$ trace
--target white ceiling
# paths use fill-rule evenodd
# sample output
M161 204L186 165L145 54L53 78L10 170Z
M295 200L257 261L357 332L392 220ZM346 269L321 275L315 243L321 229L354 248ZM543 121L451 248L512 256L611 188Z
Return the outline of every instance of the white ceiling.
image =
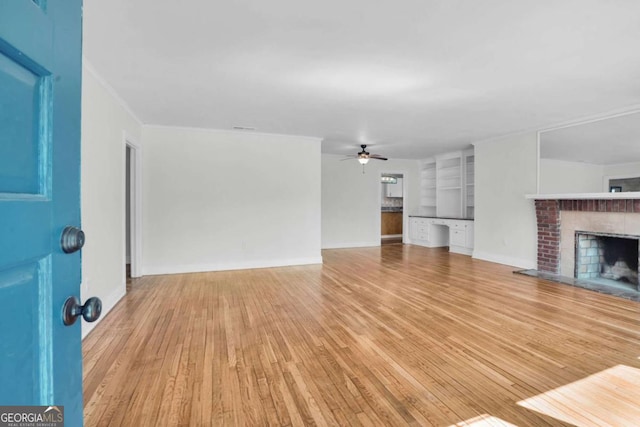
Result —
M229 129L235 126L253 127L260 132L324 137L323 152L339 154L356 153L360 143L372 144L371 151L393 158L417 158L464 147L473 142L640 104L640 0L334 0L312 1L288 0L186 0L84 0L84 56L131 107L144 123L196 127Z

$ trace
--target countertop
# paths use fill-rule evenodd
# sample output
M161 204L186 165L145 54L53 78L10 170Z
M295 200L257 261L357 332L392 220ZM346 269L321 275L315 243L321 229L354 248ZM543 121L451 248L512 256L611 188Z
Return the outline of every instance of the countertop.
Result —
M409 215L409 217L429 218L438 219L457 220L475 221L474 220L473 218L452 217L444 217L429 215Z
M396 213L401 213L403 212L403 208L389 207L382 207L381 210L381 212Z

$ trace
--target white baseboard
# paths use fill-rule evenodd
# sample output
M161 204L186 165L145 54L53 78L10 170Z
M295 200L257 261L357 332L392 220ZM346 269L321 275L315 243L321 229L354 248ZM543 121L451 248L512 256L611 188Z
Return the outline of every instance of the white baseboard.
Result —
M378 239L377 241L363 242L351 242L331 243L326 245L321 248L323 249L338 249L353 248L372 247L381 246L381 243Z
M510 257L497 254L488 253L484 252L474 251L472 255L473 258L487 261L505 265L511 266L523 269L536 269L537 265L536 261L529 260L520 258Z
M450 245L446 244L442 244L438 242L433 243L422 240L414 239L404 243L430 248L448 247Z
M473 249L468 248L460 246L450 245L449 248L449 252L471 256L473 252Z
M382 239L389 238L394 238L403 237L403 235L401 234L392 234L390 235L382 235L381 237Z
M86 322L82 319L82 339L84 339L105 317L113 308L126 294L126 283L123 283L121 286L114 290L111 294L106 297L102 299L102 312L100 317L97 321L90 323Z
M322 256L317 257L297 258L291 259L260 261L250 261L223 263L205 264L179 265L151 266L142 266L143 275L153 275L174 274L219 271L238 270L264 268L292 266L315 264L322 264Z

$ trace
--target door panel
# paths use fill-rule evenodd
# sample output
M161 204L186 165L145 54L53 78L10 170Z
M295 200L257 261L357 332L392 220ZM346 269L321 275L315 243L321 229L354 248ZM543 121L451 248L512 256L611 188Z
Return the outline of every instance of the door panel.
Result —
M39 135L40 129L47 130L47 125L41 121L46 117L41 117L43 102L47 97L47 84L46 79L32 73L10 58L4 55L0 55L0 99L11 100L11 108L3 108L0 112L0 125L9 125L0 136L0 193L17 193L40 194L43 190L40 185L41 152L47 152L38 145L48 142L47 135Z
M6 269L0 273L0 283L2 287L2 299L14 304L6 304L0 312L0 325L26 325L32 333L20 333L24 328L14 328L14 333L3 332L4 339L0 342L0 350L7 359L14 359L21 363L1 363L0 368L0 378L24 378L29 387L12 387L11 399L4 402L41 402L43 395L50 394L49 385L51 378L47 370L51 368L52 347L47 337L47 331L50 327L50 317L41 316L40 313L46 313L51 305L50 292L50 258L46 257L26 264ZM36 308L39 310L25 310L25 305Z
M0 379L0 405L56 405L65 407L65 425L82 425L82 373L80 339L80 322L66 328L62 322L61 309L67 296L79 296L80 276L80 253L64 254L60 247L60 235L66 225L80 226L80 93L81 59L81 1L77 0L0 1Z

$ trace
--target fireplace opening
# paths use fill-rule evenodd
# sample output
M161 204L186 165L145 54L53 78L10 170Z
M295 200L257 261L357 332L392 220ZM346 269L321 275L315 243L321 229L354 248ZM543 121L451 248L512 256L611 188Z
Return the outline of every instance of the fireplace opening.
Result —
M576 232L575 277L579 279L585 279L604 284L608 283L640 290L638 270L639 243L640 236L633 236L586 232Z

